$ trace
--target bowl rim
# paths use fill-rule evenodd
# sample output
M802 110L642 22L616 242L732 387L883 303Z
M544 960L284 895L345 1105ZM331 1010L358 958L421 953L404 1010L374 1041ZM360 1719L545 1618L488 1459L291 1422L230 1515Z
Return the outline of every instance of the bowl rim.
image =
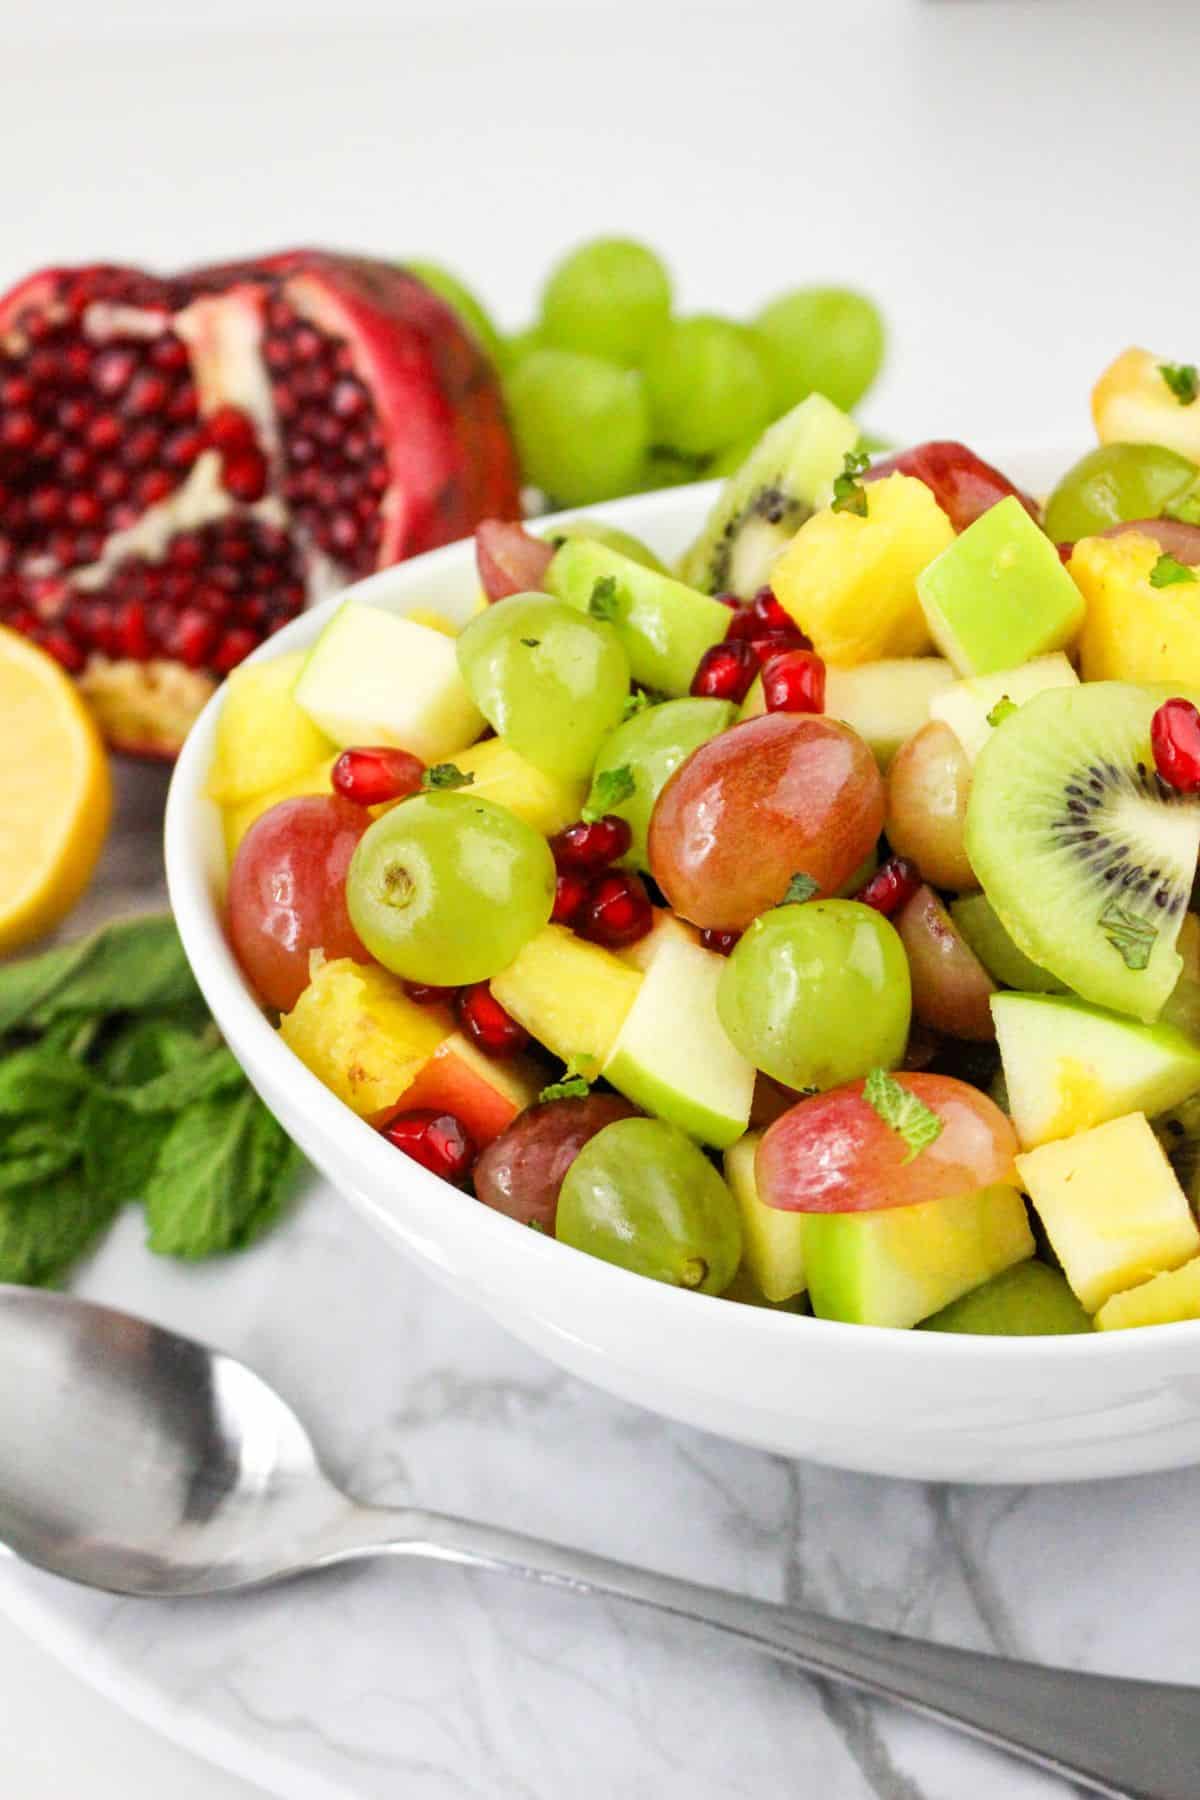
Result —
M586 1264L589 1278L610 1288L615 1303L648 1304L647 1289L654 1288L666 1322L680 1306L679 1323L696 1325L705 1316L713 1326L783 1352L808 1342L815 1353L868 1358L881 1351L923 1367L942 1361L1014 1372L1046 1356L1066 1369L1102 1358L1172 1360L1181 1344L1200 1341L1200 1320L1068 1335L1012 1336L934 1332L841 1322L748 1305L656 1282L527 1229L411 1161L404 1171L406 1185L464 1220L471 1208L470 1227L504 1264L519 1256L541 1258L549 1270L568 1258ZM248 1045L247 1065L259 1058L274 1087L288 1087L324 1136L333 1141L345 1135L355 1159L385 1191L397 1191L395 1154L374 1129L335 1096L283 1042L260 1008L236 963L201 863L193 821L195 808L208 803L203 792L224 691L218 687L191 729L172 773L165 806L164 849L169 901L189 963L219 1026ZM248 665L305 645L348 597L367 600L409 581L418 589L425 571L473 568L473 540L468 537L362 578L301 613L252 653ZM636 531L641 518L692 504L698 521L722 484L714 481L663 489L589 507L571 508L537 520L538 527L593 515ZM1001 464L1054 455L1065 469L1079 452L1058 444L1027 442L1020 446L985 446L981 453Z

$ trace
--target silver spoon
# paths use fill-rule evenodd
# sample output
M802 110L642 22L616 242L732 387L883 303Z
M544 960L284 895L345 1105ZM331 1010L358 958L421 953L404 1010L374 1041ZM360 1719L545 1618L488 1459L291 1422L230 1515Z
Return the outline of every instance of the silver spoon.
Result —
M520 1575L583 1594L602 1593L718 1628L818 1677L832 1678L953 1726L1116 1800L1190 1800L1200 1764L1200 1689L1055 1669L912 1639L683 1580L493 1526L415 1509L365 1507L339 1492L322 1471L306 1431L285 1403L242 1363L132 1316L57 1294L0 1286L0 1540L27 1562L88 1587L142 1597L212 1596L263 1586L301 1573L375 1555L418 1556Z

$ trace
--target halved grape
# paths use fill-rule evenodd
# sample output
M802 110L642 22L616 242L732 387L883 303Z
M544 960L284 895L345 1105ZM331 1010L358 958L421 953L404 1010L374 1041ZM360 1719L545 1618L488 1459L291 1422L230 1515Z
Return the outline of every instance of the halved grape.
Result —
M755 331L764 344L771 379L775 416L789 410L814 391L822 393L843 411L852 411L875 381L883 361L885 334L881 315L869 297L850 289L830 287L805 287L783 294L767 305L754 320Z
M635 487L650 443L650 419L642 376L595 357L564 350L538 348L522 358L507 379L505 395L525 477L563 506L586 504L629 492Z
M754 340L744 327L714 316L702 315L674 322L658 334L646 356L644 373L655 442L687 455L705 456L721 451L733 442L760 434L772 416L769 379Z
M959 890L978 888L965 847L964 832L972 778L971 766L955 733L940 719L928 722L899 749L888 769L886 833L895 852L915 863L925 877L938 886Z
M668 322L671 300L670 278L660 258L646 246L630 239L606 238L582 244L563 259L550 274L542 295L541 333L548 346L580 352L636 368L653 336Z
M1161 446L1136 443L1109 443L1098 447L1083 457L1062 477L1045 506L1045 531L1057 542L1073 542L1122 522L1157 517L1171 500L1183 494L1198 478L1197 466L1178 453Z

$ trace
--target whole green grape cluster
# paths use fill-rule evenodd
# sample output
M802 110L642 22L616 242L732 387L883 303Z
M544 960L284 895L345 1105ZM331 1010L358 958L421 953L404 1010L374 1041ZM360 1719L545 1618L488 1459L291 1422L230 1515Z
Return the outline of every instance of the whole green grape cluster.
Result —
M554 266L543 286L537 320L518 333L503 337L478 299L452 272L423 260L407 265L450 303L498 365L525 478L557 505L574 506L734 471L768 424L817 390L846 411L858 406L880 372L886 343L882 317L871 299L849 288L800 287L775 297L746 324L708 313L676 315L670 273L654 250L629 238L601 238L580 245Z

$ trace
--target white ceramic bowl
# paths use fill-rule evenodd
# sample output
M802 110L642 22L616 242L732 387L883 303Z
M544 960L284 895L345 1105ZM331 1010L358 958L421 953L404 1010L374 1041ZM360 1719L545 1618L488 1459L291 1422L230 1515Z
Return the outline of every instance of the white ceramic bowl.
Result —
M914 1478L1003 1483L1091 1478L1177 1467L1200 1459L1200 1322L1090 1337L995 1339L856 1327L753 1308L665 1287L588 1257L520 1226L445 1184L396 1152L322 1086L283 1044L257 1006L227 945L220 920L224 865L217 811L203 793L220 703L218 695L189 735L171 785L166 818L166 861L171 899L187 953L218 1024L264 1100L317 1168L393 1243L529 1344L573 1373L632 1402L745 1443L848 1468ZM420 604L465 619L476 593L472 544L466 541L386 571L355 586L356 597L401 611ZM646 495L595 509L672 558L694 533L715 491L706 485ZM1071 459L1069 452L998 452L994 459L1035 491L1044 491ZM301 616L259 653L268 656L312 642L337 599Z

